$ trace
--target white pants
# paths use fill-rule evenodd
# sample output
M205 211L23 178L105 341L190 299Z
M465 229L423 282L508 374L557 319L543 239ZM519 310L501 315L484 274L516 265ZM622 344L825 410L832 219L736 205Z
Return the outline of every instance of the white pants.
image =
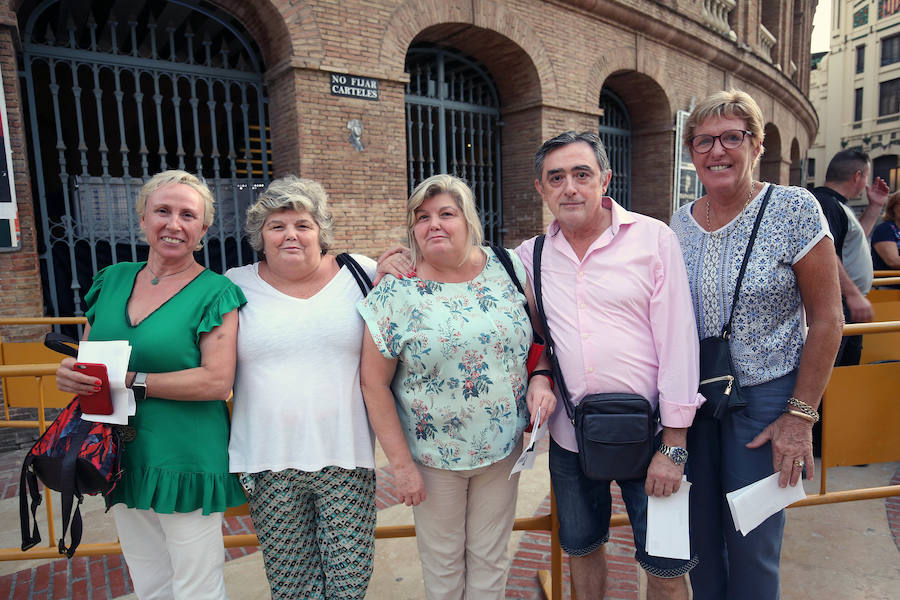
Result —
M153 511L128 508L122 503L114 505L112 509L123 553L139 600L227 600L223 574L224 554L222 527L224 513L202 514L201 509L188 513L159 514Z
M508 544L515 516L519 473L508 479L509 473L522 450L521 440L508 457L489 466L463 471L452 471L419 466L425 485L427 499L414 508L416 535L426 593L428 600L500 600L504 598L509 565Z

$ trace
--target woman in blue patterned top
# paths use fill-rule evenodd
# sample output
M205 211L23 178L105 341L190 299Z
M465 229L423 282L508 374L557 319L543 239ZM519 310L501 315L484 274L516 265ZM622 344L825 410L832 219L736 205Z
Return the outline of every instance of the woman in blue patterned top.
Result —
M522 433L528 423L526 359L533 335L523 298L497 257L481 248L483 236L472 192L464 182L449 175L436 175L422 182L412 193L407 206L408 237L417 275L401 279L389 275L357 306L367 326L362 355L361 381L370 421L392 466L401 501L414 507L416 534L428 599L470 598L503 599L508 568L507 548L515 512L518 476L508 477L521 448ZM548 415L556 404L551 393L536 400L542 407L541 415ZM524 267L514 253L509 253L520 282L527 282ZM526 287L529 303L533 303L530 288Z
M687 473L691 483L691 545L701 561L690 575L694 600L771 600L779 597L779 564L785 512L775 514L745 537L735 530L724 494L780 471L779 485L797 485L805 465L807 478L814 476L811 430L841 337L842 315L835 254L827 224L816 199L804 189L754 181L753 171L763 150L763 116L756 102L743 91L717 92L696 106L685 126L685 140L707 195L675 212L671 225L679 239L688 272L700 339L719 335L729 317L738 274L760 206L769 187L772 191L747 265L733 317L730 350L746 408L726 414L721 420L698 417L689 431ZM810 329L804 338L802 314L804 306Z

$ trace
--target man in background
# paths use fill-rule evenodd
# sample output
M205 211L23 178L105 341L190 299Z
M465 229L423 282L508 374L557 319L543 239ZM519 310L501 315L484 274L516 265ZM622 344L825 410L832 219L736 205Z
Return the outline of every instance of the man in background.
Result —
M846 323L870 322L874 316L872 305L865 297L872 285L873 269L868 238L885 205L889 192L887 184L878 176L871 186L867 184L872 164L867 153L856 150L842 150L834 156L828 166L824 186L815 188L813 193L820 203L834 238L835 249L839 260L839 270L840 284ZM862 336L843 337L836 361L836 366L854 365L859 364L862 347ZM847 200L858 198L865 189L868 203L859 221L847 204Z

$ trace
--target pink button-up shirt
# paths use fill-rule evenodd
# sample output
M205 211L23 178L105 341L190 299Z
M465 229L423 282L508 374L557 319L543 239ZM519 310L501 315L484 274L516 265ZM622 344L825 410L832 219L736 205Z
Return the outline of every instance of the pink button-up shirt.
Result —
M699 344L686 272L679 244L673 232L658 220L625 210L610 198L603 197L604 208L612 208L612 224L590 247L581 261L553 220L548 228L542 257L541 280L544 308L565 381L575 406L586 395L595 393L628 392L645 396L654 407L659 405L662 425L679 429L690 426L703 398L698 392L699 374ZM577 451L573 425L568 419L562 401L558 397L558 405L550 421L550 432L557 444L571 451ZM516 251L524 264L533 285L533 238L522 243Z

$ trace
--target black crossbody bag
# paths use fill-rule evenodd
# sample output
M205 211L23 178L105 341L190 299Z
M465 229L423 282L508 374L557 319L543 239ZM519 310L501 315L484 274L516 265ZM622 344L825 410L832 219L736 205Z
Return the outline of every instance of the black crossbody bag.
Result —
M743 398L732 359L730 348L730 339L732 321L746 267L749 260L762 218L774 186L770 184L759 209L743 259L736 282L729 319L724 325L720 335L705 338L700 341L700 378L699 391L707 400L697 412L697 418L708 418L722 419L728 412L746 407L747 401Z
M562 398L567 415L574 425L581 469L588 478L598 480L624 480L644 478L655 449L655 437L658 421L658 413L646 398L633 393L611 393L589 394L574 408L563 377L543 306L541 286L541 257L545 238L543 234L536 238L533 257L534 291L538 315L544 331L544 339L551 363L553 378Z

